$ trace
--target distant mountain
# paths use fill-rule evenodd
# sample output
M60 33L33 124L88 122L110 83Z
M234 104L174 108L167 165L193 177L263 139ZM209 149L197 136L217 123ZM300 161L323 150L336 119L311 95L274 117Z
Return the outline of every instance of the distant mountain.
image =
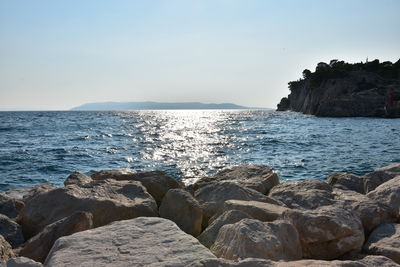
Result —
M174 103L158 102L154 102L148 101L146 102L110 102L90 103L84 104L77 107L72 108L71 110L97 110L95 111L104 110L152 110L185 109L254 109L254 108L242 106L230 103L214 104L208 104L197 102L178 102Z

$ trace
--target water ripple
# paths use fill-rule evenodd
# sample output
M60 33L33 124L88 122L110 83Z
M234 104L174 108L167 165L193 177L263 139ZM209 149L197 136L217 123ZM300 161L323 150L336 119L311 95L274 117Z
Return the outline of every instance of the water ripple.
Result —
M0 173L0 191L10 188L47 182L60 185L69 173L76 170L89 174L102 169L122 168L136 170L164 170L177 179L190 179L212 174L223 168L239 164L251 163L269 165L277 170L282 180L291 180L315 178L324 180L329 173L340 171L349 171L358 174L366 173L377 167L400 161L400 119L350 118L319 118L291 112L251 111L224 111L216 110L182 111L175 111L64 112L0 112Z

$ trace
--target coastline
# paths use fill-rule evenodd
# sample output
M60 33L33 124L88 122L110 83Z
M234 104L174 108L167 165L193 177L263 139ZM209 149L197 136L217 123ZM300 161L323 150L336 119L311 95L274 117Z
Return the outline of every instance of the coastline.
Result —
M330 175L328 181L312 180L281 182L277 174L272 168L258 165L244 165L222 170L214 176L202 178L194 184L187 186L160 171L142 172L137 173L124 170L101 171L88 176L76 171L66 178L64 187L44 185L0 192L0 209L2 225L2 234L6 240L0 238L2 260L9 263L22 262L31 266L64 266L70 264L85 266L91 264L121 266L125 265L190 266L301 266L346 266L351 263L357 266L398 266L400 250L396 245L400 237L399 214L400 192L400 163L377 169L362 176L346 173L337 173ZM387 238L392 238L392 247L386 243Z

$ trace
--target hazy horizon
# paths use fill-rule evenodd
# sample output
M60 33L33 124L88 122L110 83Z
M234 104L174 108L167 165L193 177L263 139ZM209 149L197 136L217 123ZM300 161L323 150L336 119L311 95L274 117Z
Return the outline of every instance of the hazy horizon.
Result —
M253 0L249 1L145 1L46 1L35 2L26 0L0 1L0 110L66 110L86 103L101 102L136 102L141 101L174 102L229 103L252 107L275 108L280 99L289 93L287 82L299 79L304 69L314 70L317 62L328 62L332 59L344 60L351 63L374 59L396 61L400 58L400 16L400 1L393 0L303 1L286 0L280 1Z

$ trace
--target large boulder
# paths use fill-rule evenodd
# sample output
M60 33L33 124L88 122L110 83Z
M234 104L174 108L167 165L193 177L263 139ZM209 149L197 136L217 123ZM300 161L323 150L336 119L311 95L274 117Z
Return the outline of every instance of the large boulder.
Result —
M280 183L278 175L274 172L272 168L266 166L258 165L246 165L244 166L237 166L229 168L222 170L213 176L211 177L200 179L194 186L195 191L200 188L213 182L222 181L231 181L236 182L241 185L255 190L263 194L268 194L271 188Z
M241 211L235 210L228 210L223 213L217 218L198 236L198 240L205 246L209 248L213 245L216 238L221 227L227 224L232 224L238 222L243 219L248 218L253 218L249 215Z
M367 196L368 197L380 203L387 205L390 209L393 215L394 214L398 219L400 216L400 175L380 185L374 190L368 193Z
M224 181L226 182L219 182L210 184L201 188L195 192L195 198L202 204L203 208L203 227L205 228L208 224L208 220L214 215L218 212L220 212L226 200L236 200L259 201L279 205L285 205L283 203L272 198L266 196L254 190L240 185L234 182Z
M372 172L366 174L362 177L364 182L364 189L365 193L367 193L373 190L379 186L380 185L390 180L399 175L400 175L400 163L396 163L391 165L376 169Z
M219 231L218 235L214 243L211 247L211 250L216 256L232 260L248 258L259 258L275 260L297 260L302 258L302 253L300 245L298 233L294 226L290 223L285 221L263 222L252 219L243 219L236 223L223 226Z
M230 210L238 210L244 212L249 215L253 218L265 222L269 221L273 221L281 217L282 215L288 208L278 205L257 201L232 200L226 200L220 212L214 215L209 221L209 223L212 223L214 219L220 216L224 212Z
M166 219L154 217L141 217L135 219L115 222L105 226L81 232L65 237L58 239L51 250L45 262L45 266L156 266L187 266L198 260L216 257L207 249L203 246L193 237L185 233L178 228L176 224Z
M304 209L313 210L319 207L326 206L334 204L332 189L330 185L324 182L317 180L305 180L301 181L288 182L282 183L274 187L270 192L269 196L273 198L281 201L286 204L289 208L298 209Z
M345 190L350 190L363 194L365 193L364 186L364 179L361 177L351 173L341 172L339 173L335 173L328 176L328 184L335 188L337 188Z
M2 235L0 235L0 264L2 260L3 261L7 260L10 258L14 257L14 253L13 252L10 244L4 239Z
M179 188L183 188L183 185L176 180L169 176L164 172L160 171L140 172L134 172L127 170L102 170L104 171L97 172L91 175L92 180L101 180L110 179L119 180L138 181L142 183L149 193L153 196L156 201L159 206L164 196L170 189Z
M74 233L90 229L93 227L93 218L92 214L85 212L76 212L70 216L62 219L58 221L46 226L41 232L30 239L25 243L22 249L19 253L20 256L24 256L39 262L44 262L47 256L55 241L60 237L70 235Z
M164 218L169 219L173 221L185 232L194 236L197 236L201 233L202 227L203 212L201 206L195 198L188 192L182 189L170 189L165 195L161 203L159 210L160 216Z
M40 263L28 258L24 257L15 257L17 258L12 258L7 261L6 264L7 267L40 267L44 266Z
M13 248L15 248L21 245L24 241L24 239L22 231L20 226L15 222L6 216L1 214L0 215L0 235L2 235L5 239L12 247Z
M106 180L104 181L96 181L89 184L81 185L70 185L63 188L59 188L38 194L29 201L26 204L21 222L25 237L29 238L38 233L46 226L63 218L69 216L78 211L85 211L93 214L93 226L96 227L104 225L117 220L129 219L141 216L157 216L158 214L156 203L152 197L140 183L136 181L124 181Z
M356 192L348 190L334 189L333 193L337 202L337 205L341 206L345 209L353 211L361 220L364 230L366 238L372 230L379 225L383 223L392 222L395 220L394 216L391 211L390 207L384 204L371 199L364 195Z
M360 251L363 243L365 239L362 224L358 216L351 212L335 206L329 206L309 211L293 210L289 210L284 213L283 217L292 221L298 231L304 258L322 259L328 260L337 258L346 253L353 251Z
M400 264L400 224L382 224L373 231L364 245L364 249L368 254L372 254L385 256Z
M11 198L11 197L3 193L0 193L0 214L2 214L12 219L18 219L22 210L24 206L24 202L20 200Z
M65 186L74 184L79 185L87 184L93 181L91 177L79 172L72 172L66 179L64 182L64 184Z

